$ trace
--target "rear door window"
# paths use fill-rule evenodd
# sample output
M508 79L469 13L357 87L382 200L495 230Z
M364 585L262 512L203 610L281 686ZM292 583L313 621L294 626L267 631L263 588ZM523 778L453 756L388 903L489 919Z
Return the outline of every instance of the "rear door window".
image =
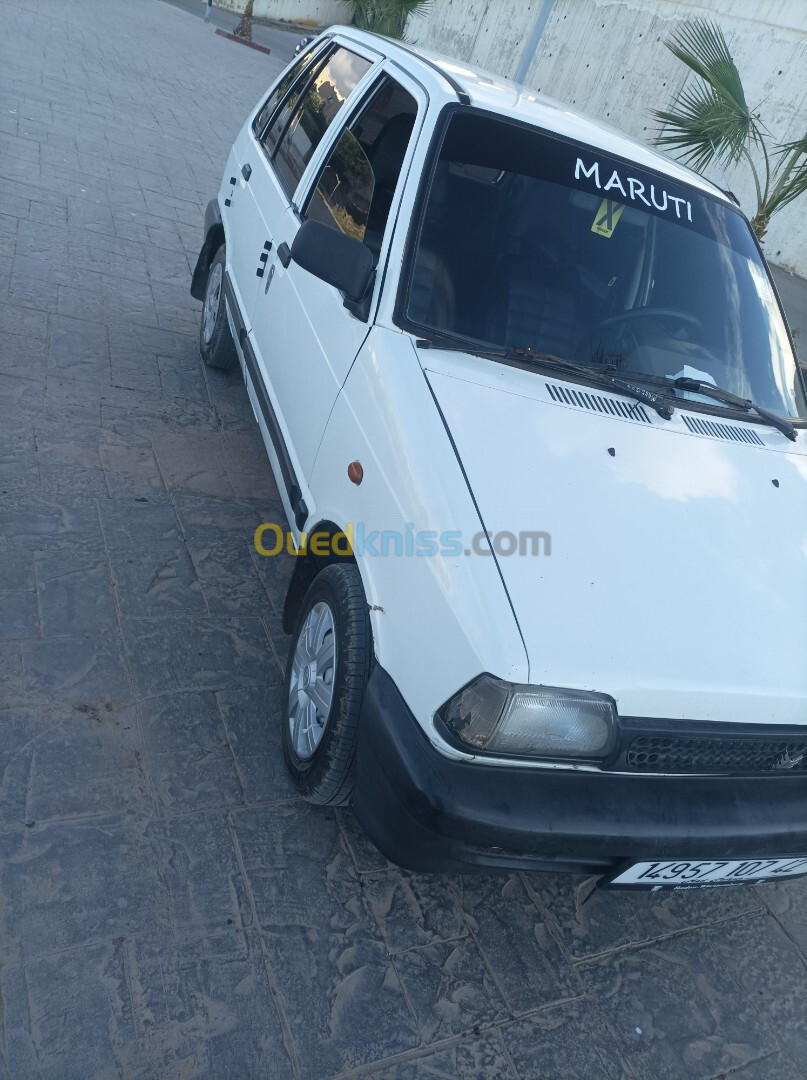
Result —
M295 87L286 104L272 122L264 139L265 149L273 155L276 174L289 196L293 193L308 163L329 127L344 106L350 95L372 65L371 61L339 46L330 54L322 65L316 66L308 77Z
M282 78L271 95L267 100L253 122L253 131L259 140L274 114L283 103L292 85L301 77L311 61L316 51L312 49L305 53Z
M278 107L269 118L269 122L261 137L262 146L268 156L272 159L282 137L297 109L298 104L333 53L333 48L328 48L317 56L306 70L293 83L292 88L286 92Z

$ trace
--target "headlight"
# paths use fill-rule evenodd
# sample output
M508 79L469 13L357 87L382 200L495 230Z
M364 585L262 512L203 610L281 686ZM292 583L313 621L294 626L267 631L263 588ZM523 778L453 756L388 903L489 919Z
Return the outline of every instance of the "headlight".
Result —
M603 760L613 751L616 738L617 714L614 700L607 695L552 687L512 684L483 674L453 697L438 714L451 731L468 746L488 753L548 758Z

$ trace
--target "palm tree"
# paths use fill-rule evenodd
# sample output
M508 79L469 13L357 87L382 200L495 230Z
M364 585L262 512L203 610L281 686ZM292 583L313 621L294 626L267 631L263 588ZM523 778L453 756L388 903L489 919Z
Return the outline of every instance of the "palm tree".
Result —
M348 0L353 11L353 21L356 26L383 35L399 39L403 38L409 16L418 10L422 10L430 4L432 0Z
M751 223L758 238L763 239L771 217L807 190L807 134L790 143L776 143L756 112L748 106L741 78L719 25L707 20L696 20L681 27L666 44L672 53L700 78L700 83L683 89L667 111L653 111L660 128L656 144L678 151L682 160L701 173L714 161L725 168L745 160L753 177L757 205Z
M233 32L236 36L241 37L248 41L252 41L252 22L253 16L254 0L247 0L247 2L242 17Z

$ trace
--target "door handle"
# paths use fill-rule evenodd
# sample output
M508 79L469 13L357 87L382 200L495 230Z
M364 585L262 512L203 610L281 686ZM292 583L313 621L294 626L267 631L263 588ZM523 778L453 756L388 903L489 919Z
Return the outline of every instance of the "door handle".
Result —
M283 242L277 247L277 255L284 268L288 267L291 261L291 251L287 243Z
M252 172L251 166L246 162L242 167L241 172L243 177L246 182L248 182L251 176Z

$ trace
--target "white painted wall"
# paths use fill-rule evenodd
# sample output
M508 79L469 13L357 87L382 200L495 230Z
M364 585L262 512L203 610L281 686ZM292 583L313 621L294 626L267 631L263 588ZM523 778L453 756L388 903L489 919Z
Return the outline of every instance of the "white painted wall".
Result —
M707 17L719 22L741 73L748 98L778 141L791 141L807 132L807 0L547 0L552 9L525 83L650 143L653 137L652 109L666 107L684 84L687 70L663 44L683 18ZM407 34L414 42L511 77L515 74L544 0L435 0L426 14L411 18ZM807 193L772 219L764 247L768 258L807 277ZM714 167L709 178L736 192L746 212L754 212L753 186L747 171L739 167L728 174Z
M350 8L344 0L254 0L254 16L295 22L312 20L324 27L337 23L346 23L350 21ZM246 0L215 0L216 5L238 11L243 11Z

